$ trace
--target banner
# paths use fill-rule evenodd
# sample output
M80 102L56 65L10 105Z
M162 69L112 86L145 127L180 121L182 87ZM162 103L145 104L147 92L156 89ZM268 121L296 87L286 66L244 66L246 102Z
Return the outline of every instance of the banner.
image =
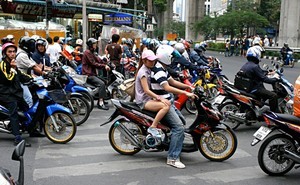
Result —
M117 13L113 14L111 14L105 15L104 20L104 24L110 24L114 23L119 24L132 24L132 16L127 14Z

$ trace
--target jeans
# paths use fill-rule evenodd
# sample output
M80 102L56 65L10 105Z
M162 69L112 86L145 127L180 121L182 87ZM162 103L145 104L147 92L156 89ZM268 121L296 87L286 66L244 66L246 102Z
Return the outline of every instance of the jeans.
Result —
M29 86L23 85L21 83L21 87L23 88L23 97L26 102L30 108L31 106L32 108L33 102L33 101L31 93L28 87Z
M173 106L171 106L169 111L165 116L163 119L164 123L166 123L171 129L171 138L168 153L168 157L166 158L173 160L177 160L179 157L182 149L184 137L184 126L182 122L175 109L177 109Z
M89 76L87 79L87 83L89 83L99 88L98 94L99 92L99 98L104 98L106 95L106 90L105 83L99 78L95 76Z
M18 103L16 102L8 102L10 103L6 103L2 105L9 110L9 115L10 123L12 131L12 134L15 136L20 135L20 131L18 115L17 111L18 109Z

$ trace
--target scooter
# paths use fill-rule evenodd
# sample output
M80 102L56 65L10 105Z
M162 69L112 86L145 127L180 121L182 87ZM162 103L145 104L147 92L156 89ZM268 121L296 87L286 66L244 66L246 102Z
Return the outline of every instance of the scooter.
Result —
M49 91L45 88L49 85L45 80L40 77L35 79L32 83L35 90L33 95L35 102L26 112L18 111L18 113L20 124L20 128L24 132L29 130L33 126L39 124L40 130L44 130L44 132L47 138L54 143L66 143L72 140L76 133L77 126L72 116L72 112L67 108L55 102L58 101L68 101L67 96L61 91L53 90ZM0 132L11 134L12 133L9 118L9 111L4 107L0 105Z
M114 150L123 155L133 155L142 150L147 152L160 151L167 151L169 147L171 134L171 130L162 120L157 126L162 130L160 139L146 132L151 125L155 116L154 112L142 110L134 103L112 99L112 102L116 109L107 122L100 125L103 126L111 122L121 115L121 118L113 122L109 130L109 141ZM222 117L218 110L214 109L209 102L206 101L206 96L204 95L204 91L202 87L196 87L194 93L200 98L194 100L198 110L198 113L193 123L189 128L185 129L185 138L189 138L192 142L184 143L182 151L185 152L194 152L199 150L204 157L212 161L223 161L228 159L235 153L237 146L237 139L235 133L227 126L221 122Z
M290 171L297 163L299 165L295 167L295 169L299 168L300 160L300 118L292 115L283 114L279 114L272 112L263 113L263 117L267 126L262 126L253 134L254 138L250 146L254 146L259 142L263 141L258 153L258 161L259 165L264 172L272 176L276 176L283 175ZM279 131L275 134L271 135L274 131Z
M25 150L25 142L24 140L20 142L15 148L12 155L12 160L18 161L20 162L19 169L19 176L17 181L14 180L9 171L10 170L4 169L0 167L0 184L3 185L24 185L24 161L23 157Z
M290 66L292 69L294 66L295 62L293 56L293 50L292 52L291 50L287 52L285 61L281 60L279 62L281 66L285 66L283 65Z

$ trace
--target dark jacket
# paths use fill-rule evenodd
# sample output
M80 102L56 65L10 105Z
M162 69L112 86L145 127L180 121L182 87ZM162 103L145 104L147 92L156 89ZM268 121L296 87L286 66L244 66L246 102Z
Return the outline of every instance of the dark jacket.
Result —
M27 82L31 80L31 76L28 75L21 72L20 70L16 69L17 70L12 69L9 62L5 61L1 61L0 64L0 102L5 102L5 103L18 101L23 100L23 90L21 86L21 83L23 83Z
M100 58L96 53L94 53L90 50L86 50L82 58L82 74L85 75L92 76L96 76L97 74L97 69L103 69L105 66L106 65Z
M247 61L242 67L240 71L241 72L242 72L244 76L253 80L253 87L251 91L253 91L261 88L265 88L263 84L264 82L267 83L272 84L279 80L275 79L266 77L267 71L264 70L260 68L259 64L251 61Z
M196 51L191 51L189 57L190 55L190 58L191 62L195 64L196 63L198 64L196 65L202 66L200 65L206 66L209 64L205 62L199 55Z
M32 55L32 59L38 64L43 64L43 57L45 57L45 65L49 67L51 67L50 59L49 55L45 54L46 53L41 53L36 50Z

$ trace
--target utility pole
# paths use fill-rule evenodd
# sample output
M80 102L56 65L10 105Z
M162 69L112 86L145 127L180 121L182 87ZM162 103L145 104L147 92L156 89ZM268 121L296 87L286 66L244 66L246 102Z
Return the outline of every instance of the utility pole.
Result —
M137 18L136 15L137 17L137 12L135 11L134 11L134 15L135 15L133 19L133 27L136 28L137 28L137 23L136 20L137 22ZM134 0L134 10L138 10L137 9L137 0Z
M82 26L83 42L83 50L85 51L87 47L86 48L87 36L87 19L86 4L86 0L82 0L82 4L83 2L82 7Z
M46 0L45 12L46 26L46 37L49 37L49 21L52 17L52 9L53 3L52 5L52 0Z
M148 0L147 3L147 18L146 25L151 23L152 25L152 19L153 13L152 9L153 11L153 2L152 0ZM152 37L152 31L150 31L148 36L151 37ZM147 29L147 26L146 27Z

